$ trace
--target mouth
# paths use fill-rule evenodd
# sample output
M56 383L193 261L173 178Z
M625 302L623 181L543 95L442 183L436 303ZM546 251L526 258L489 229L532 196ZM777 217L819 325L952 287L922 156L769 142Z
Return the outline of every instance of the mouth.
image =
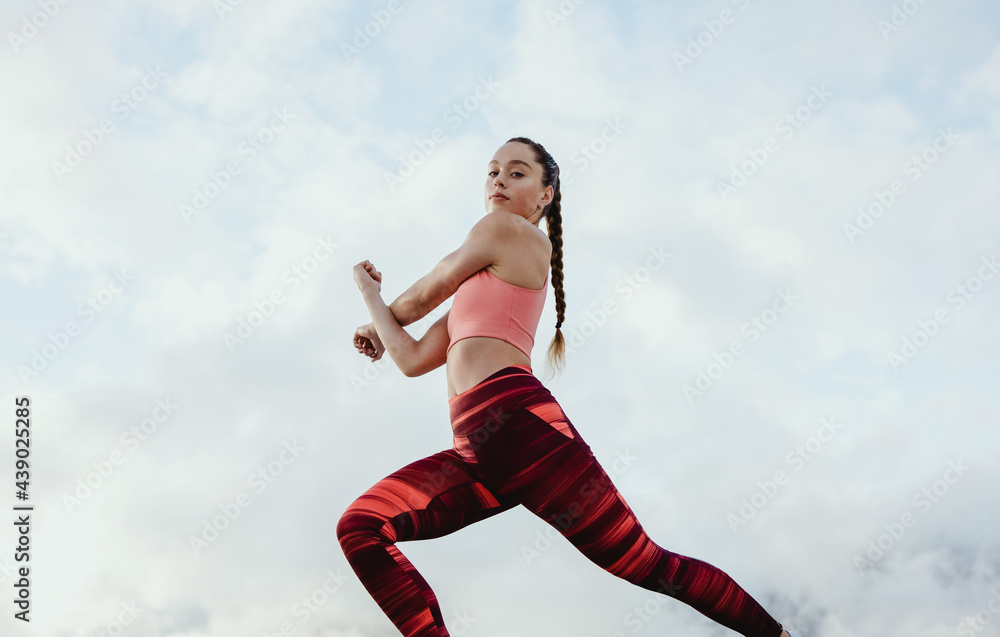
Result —
M501 194L495 194L491 196L492 201L493 200L508 200L510 199L506 196Z

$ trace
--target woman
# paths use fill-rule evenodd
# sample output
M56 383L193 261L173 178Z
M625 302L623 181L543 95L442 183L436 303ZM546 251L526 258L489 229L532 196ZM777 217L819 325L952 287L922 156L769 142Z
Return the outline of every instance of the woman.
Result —
M395 545L399 542L440 537L521 504L558 530L586 557L605 570L638 586L674 597L721 624L750 637L790 637L781 625L723 571L702 561L669 552L651 540L556 400L532 373L530 354L547 289L550 264L558 319L547 362L561 366L565 347L560 329L564 316L559 168L547 150L530 139L518 137L501 146L489 164L484 194L487 214L474 225L461 247L447 256L388 307L380 297L381 275L368 260L354 267L354 275L374 322L357 329L353 340L358 351L377 361L386 350L406 377L419 376L445 364L454 447L413 462L376 483L349 506L338 523L337 535L346 557L368 591L404 636L448 636L437 599L427 583ZM454 293L453 305L417 342L402 328L424 316ZM547 235L538 228L541 217L546 217Z

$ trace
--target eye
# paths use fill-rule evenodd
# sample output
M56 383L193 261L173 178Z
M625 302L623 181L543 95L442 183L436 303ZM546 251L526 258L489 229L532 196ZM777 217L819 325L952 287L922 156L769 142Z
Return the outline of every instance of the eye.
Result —
M523 176L523 174L515 171L516 172L510 173L513 175L519 175Z
M490 176L494 175L497 171L489 171L488 174Z

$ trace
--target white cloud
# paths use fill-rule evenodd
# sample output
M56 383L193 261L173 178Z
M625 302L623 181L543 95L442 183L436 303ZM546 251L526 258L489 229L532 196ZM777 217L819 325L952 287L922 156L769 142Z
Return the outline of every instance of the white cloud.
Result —
M802 635L953 634L960 621L984 607L998 580L991 487L996 483L996 279L982 265L997 253L996 117L997 35L972 11L929 4L886 43L875 26L892 8L858 1L822 11L791 3L615 6L584 2L553 29L545 15L557 2L491 7L409 3L355 59L345 61L340 46L379 9L305 1L279 4L243 2L221 20L209 2L67 6L18 52L0 60L6 117L0 120L0 293L4 385L36 400L36 557L52 578L35 579L37 599L58 600L35 624L45 635L98 630L132 601L144 609L130 634L224 636L276 630L291 617L299 632L347 636L396 633L348 567L333 531L349 502L386 473L450 445L444 369L408 380L391 364L371 366L348 344L355 328L369 320L349 268L369 258L385 273L384 297L390 302L458 245L481 214L485 163L507 137L526 134L547 146L569 179L563 185L567 334L585 335L561 376L545 382L606 467L627 448L640 459L615 481L653 538L665 548L717 563ZM466 610L478 617L475 634L613 634L650 594L598 570L561 539L533 566L522 561L519 548L547 526L520 508L442 539L400 545L434 587L448 619ZM766 481L831 417L845 424L737 534L725 518ZM243 490L253 501L199 558L188 540ZM908 510L917 522L862 577L851 561ZM738 18L681 72L673 57L725 7ZM712 623L671 600L645 629L709 634ZM258 494L248 479L293 438L308 449ZM293 604L322 586L328 568L349 576L305 625L293 618ZM71 319L82 329L26 386L19 373ZM906 191L852 243L843 231L897 179ZM105 117L116 127L60 182L52 170ZM121 441L167 395L181 406L134 451ZM959 457L973 468L924 513L913 501ZM77 310L123 267L136 279L88 322ZM117 449L125 459L78 508L67 512L64 500ZM941 308L950 318L896 371L887 360ZM736 340L745 348L694 402L682 392ZM159 64L168 75L121 119L114 102ZM778 146L727 199L717 187L772 137ZM788 135L777 124L822 85L832 94ZM534 367L540 377L556 314L551 293L535 338ZM453 127L448 110L474 92L481 77L492 77L497 87ZM672 256L626 297L621 287L659 246ZM257 310L264 319L231 354L222 336ZM12 30L39 7L25 1L4 6L2 23ZM206 208L186 223L179 210L226 180ZM412 153L419 164L393 191L385 179ZM799 297L785 313L765 314L783 288ZM329 260L309 262L319 240L340 244ZM960 136L945 150L926 152L949 125ZM416 151L438 126L448 138L422 157ZM267 130L276 108L295 114L282 130ZM268 317L258 306L277 289L285 296ZM619 307L597 326L594 313L609 299ZM768 324L754 339L743 326L756 318ZM234 161L240 173L218 177ZM429 320L408 329L420 337Z

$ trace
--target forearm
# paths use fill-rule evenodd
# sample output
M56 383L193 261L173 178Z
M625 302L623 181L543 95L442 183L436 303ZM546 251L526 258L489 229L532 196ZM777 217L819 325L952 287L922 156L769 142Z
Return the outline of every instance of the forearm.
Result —
M371 291L363 294L366 303L378 336L387 352L399 368L405 372L408 361L412 360L413 353L417 345L417 341L404 330L400 323L383 300L378 292Z
M420 290L423 280L423 276L387 307L399 326L404 326L412 324L424 317L429 312L424 310L424 304Z

